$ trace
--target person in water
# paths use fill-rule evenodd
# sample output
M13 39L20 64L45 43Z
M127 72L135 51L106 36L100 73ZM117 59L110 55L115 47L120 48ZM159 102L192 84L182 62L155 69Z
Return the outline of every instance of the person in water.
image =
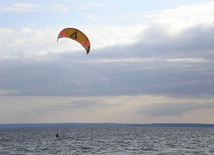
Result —
M59 138L59 134L57 132L56 137L57 138Z

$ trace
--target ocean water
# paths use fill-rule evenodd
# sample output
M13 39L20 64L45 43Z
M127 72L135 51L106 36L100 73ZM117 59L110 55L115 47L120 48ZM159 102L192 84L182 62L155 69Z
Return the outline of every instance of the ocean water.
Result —
M147 127L70 127L68 128L32 128L10 129L0 129L0 155L101 155L99 154L108 155L178 155L214 155L214 128L168 128L160 127L162 128L154 127L151 128ZM60 138L56 138L56 133L60 134Z

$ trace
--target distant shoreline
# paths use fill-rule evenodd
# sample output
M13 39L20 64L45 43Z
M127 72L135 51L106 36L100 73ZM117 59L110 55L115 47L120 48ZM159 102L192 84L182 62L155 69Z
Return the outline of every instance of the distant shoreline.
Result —
M11 128L58 128L75 127L200 127L213 128L214 126L214 124L203 124L185 123L161 123L143 124L138 124L114 123L37 123L33 124L0 124L0 129Z

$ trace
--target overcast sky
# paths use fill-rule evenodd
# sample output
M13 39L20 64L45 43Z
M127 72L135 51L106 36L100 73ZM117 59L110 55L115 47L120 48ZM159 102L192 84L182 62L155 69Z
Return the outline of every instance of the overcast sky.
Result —
M95 0L91 1L85 0L30 0L12 0L0 3L0 123L71 123L75 122L82 123L86 122L93 123L113 122L120 123L214 123L214 25L214 0L155 0L151 1L145 0ZM60 39L57 43L57 37L60 31L68 27L78 28L87 35L91 43L91 52L87 55L83 47L75 41L68 39Z

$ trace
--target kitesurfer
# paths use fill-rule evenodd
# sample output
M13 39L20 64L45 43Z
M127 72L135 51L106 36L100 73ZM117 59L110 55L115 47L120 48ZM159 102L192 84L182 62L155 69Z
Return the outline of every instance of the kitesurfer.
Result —
M56 137L57 138L59 138L59 134L57 132Z

